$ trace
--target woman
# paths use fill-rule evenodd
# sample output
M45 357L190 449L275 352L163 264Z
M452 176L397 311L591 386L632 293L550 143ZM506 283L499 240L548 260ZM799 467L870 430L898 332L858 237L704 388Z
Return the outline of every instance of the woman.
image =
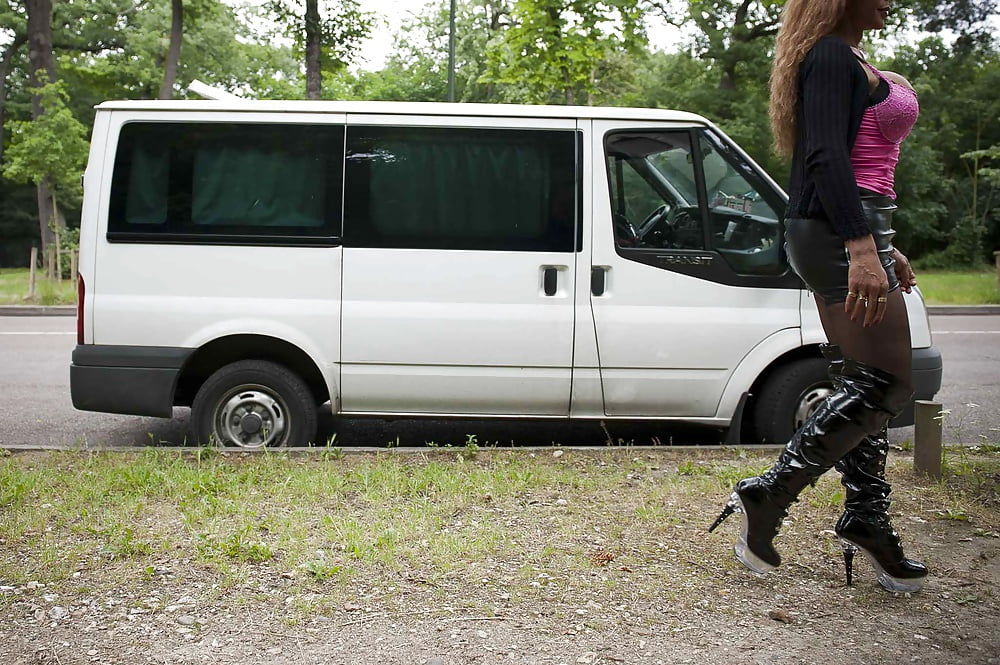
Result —
M889 0L788 0L784 11L771 78L771 119L777 151L792 157L785 239L791 265L815 294L820 317L830 344L822 350L831 361L830 375L836 389L794 435L771 469L760 476L741 480L710 532L735 510L743 514L742 532L735 548L737 558L752 571L763 574L781 563L772 543L789 506L803 489L835 465L842 474L846 492L845 511L834 529L844 545L847 580L851 584L853 554L860 549L875 565L881 585L891 591L919 591L928 572L923 564L906 558L888 516L890 486L883 475L888 449L886 424L907 406L912 397L909 326L902 291L909 292L916 281L907 259L892 246L893 174L901 142L915 122L918 110L915 92L902 77L872 68L858 48L865 30L884 28Z

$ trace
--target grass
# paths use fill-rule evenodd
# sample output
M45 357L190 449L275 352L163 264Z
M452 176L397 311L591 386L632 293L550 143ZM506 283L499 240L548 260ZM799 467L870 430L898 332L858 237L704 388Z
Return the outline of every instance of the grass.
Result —
M971 305L1000 304L1000 291L997 286L996 272L991 269L975 271L919 271L918 282L928 305ZM76 301L76 286L70 279L59 283L39 279L36 286L37 294L34 300L27 300L29 274L27 269L0 268L0 304L74 305Z
M695 603L714 584L715 562L728 562L729 542L723 538L705 540L704 529L724 501L736 479L760 472L771 458L767 452L674 450L585 452L568 450L561 455L513 450L480 451L472 460L463 451L441 450L405 457L387 453L328 457L317 451L255 454L144 449L131 454L76 451L23 453L0 457L0 584L69 584L85 570L91 585L139 584L161 566L206 578L234 600L253 600L248 581L265 574L289 581L289 596L322 589L327 602L335 603L408 581L447 598L456 589L475 588L521 600L582 592L596 582L604 585L633 584L626 573L636 566L664 567L663 580L683 580ZM1000 530L1000 451L986 449L949 455L944 482L932 485L903 471L901 494L918 494L922 509L945 521L971 523L988 534ZM804 530L816 530L806 520L834 521L840 509L843 491L833 474L803 496L807 509L796 511ZM637 585L633 593L659 593L659 588ZM909 499L900 497L898 511L906 511Z
M60 282L45 279L36 273L36 294L34 298L28 299L29 287L29 270L25 268L0 268L0 305L74 305L76 301L76 283L72 280L64 280Z
M975 271L919 271L917 276L918 284L928 305L971 305L1000 304L1000 289L998 289L997 274L994 269Z

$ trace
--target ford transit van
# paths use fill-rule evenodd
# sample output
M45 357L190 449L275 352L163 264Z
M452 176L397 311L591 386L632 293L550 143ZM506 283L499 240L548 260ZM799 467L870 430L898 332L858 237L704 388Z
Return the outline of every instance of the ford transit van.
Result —
M111 101L98 106L86 176L80 243L78 342L71 364L72 399L78 409L169 418L176 406L189 407L195 441L252 448L314 441L318 407L328 402L334 415L677 420L729 428L731 441L781 443L831 390L818 345L825 341L811 295L790 268L782 251L783 191L736 145L707 119L684 112L643 109L370 102L228 101ZM930 399L940 387L941 369L921 295L908 294L917 398Z

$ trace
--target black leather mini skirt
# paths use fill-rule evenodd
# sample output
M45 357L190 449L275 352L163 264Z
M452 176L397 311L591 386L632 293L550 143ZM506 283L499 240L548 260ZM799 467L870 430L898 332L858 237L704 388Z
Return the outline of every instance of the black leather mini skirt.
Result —
M791 266L811 290L828 303L843 302L847 299L849 258L844 242L827 220L810 218L790 218L785 220L785 249ZM861 192L861 200L864 214L872 231L881 264L887 275L890 293L900 287L895 273L892 242L895 232L891 227L892 213L898 208L890 197L873 193Z

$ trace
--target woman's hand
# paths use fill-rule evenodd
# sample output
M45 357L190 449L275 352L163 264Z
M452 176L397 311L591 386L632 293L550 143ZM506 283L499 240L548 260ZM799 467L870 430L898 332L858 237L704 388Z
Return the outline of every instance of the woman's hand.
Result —
M912 287L918 283L911 265L907 257L897 249L894 248L892 255L895 260L895 273L903 291L907 293L912 293Z
M848 275L848 292L844 310L855 323L861 321L866 328L878 324L883 318L887 303L888 279L879 259L873 237L869 235L863 237L844 241L851 260Z

